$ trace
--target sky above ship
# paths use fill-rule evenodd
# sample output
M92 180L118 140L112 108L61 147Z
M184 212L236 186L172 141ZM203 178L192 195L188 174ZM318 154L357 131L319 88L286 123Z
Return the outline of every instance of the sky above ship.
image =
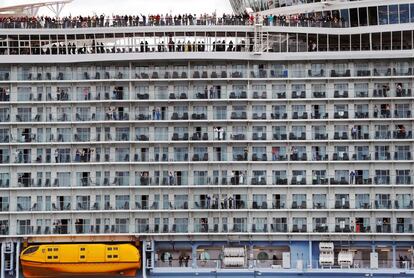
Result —
M227 13L231 13L232 10L228 0L116 0L75 0L63 9L62 15L82 15L103 14L107 15L130 14L134 15L147 14L162 14L171 13L175 14L190 13L198 15L202 13L211 13L215 12L218 14ZM30 3L43 2L43 0L0 0L0 6L16 5ZM51 13L48 9L44 8L39 11L40 16L41 15L45 14L50 15Z

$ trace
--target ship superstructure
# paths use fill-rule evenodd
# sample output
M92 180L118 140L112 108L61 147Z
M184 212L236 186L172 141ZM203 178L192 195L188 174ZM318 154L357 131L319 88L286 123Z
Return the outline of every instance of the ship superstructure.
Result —
M249 5L234 7L240 16L165 17L66 18L55 21L0 21L0 230L6 261L14 261L18 242L124 242L135 240L142 242L142 275L152 277L179 277L195 275L208 277L241 276L314 276L331 275L344 276L413 274L413 128L413 37L414 1L367 1L331 1L259 8L261 14L242 15ZM17 273L16 264L9 265Z

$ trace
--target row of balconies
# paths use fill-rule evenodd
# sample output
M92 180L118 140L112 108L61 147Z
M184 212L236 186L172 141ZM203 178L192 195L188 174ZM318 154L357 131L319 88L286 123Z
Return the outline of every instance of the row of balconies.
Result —
M136 201L133 207L130 201L116 201L115 207L108 201L103 206L98 202L91 204L88 197L82 196L81 198L88 199L88 201L77 202L74 207L70 201L52 203L51 207L47 208L41 203L31 203L30 201L21 203L17 202L15 210L10 210L10 206L8 202L1 202L0 212L12 212L35 211L39 212L56 211L85 211L90 210L94 211L107 210L130 210L134 211L141 210L161 211L180 210L217 210L221 212L231 210L257 210L261 211L276 210L282 210L286 211L295 210L318 211L325 210L325 211L346 210L365 210L369 211L376 210L389 210L393 209L398 210L413 210L413 200L401 202L395 199L393 208L392 200L384 199L375 200L373 203L365 202L355 203L355 207L351 209L349 199L344 198L335 200L334 204L328 206L325 200L321 200L308 207L305 194L303 194L304 200L300 201L292 201L290 208L286 201L274 200L271 205L264 201L233 200L232 197L221 201L217 200L207 201L205 199L201 201L195 201L193 207L189 207L188 201L182 200L174 203L169 202L167 207L164 203L161 209L160 203L153 201L151 207L149 201ZM65 196L65 198L70 200L70 196ZM203 195L204 197L209 195Z
M150 159L149 154L136 153L132 156L131 154L124 151L116 151L113 155L100 153L93 154L90 148L81 151L68 149L56 149L53 159L51 154L44 155L44 150L37 148L36 151L37 155L32 155L32 149L17 149L13 160L10 160L9 150L0 149L0 164L23 164L68 163L89 163L93 164L103 162L156 162L157 164L164 162L172 163L175 162L227 162L240 162L244 161L248 162L293 161L325 161L328 163L334 161L338 162L361 161L372 163L376 161L392 161L396 163L399 161L412 161L412 156L410 150L395 151L392 160L390 151L378 151L374 153L374 161L371 157L371 151L354 153L342 152L332 152L329 160L330 153L326 152L313 152L310 159L306 150L290 154L282 153L280 151L274 152L264 152L266 151L254 152L251 154L238 152L228 153L217 150L211 155L207 152L201 152L193 153L189 161L189 154L174 153L173 157L169 158L168 153L160 154L154 154L154 159ZM139 148L137 152L142 151ZM127 148L128 152L131 150Z
M147 233L270 233L344 233L413 233L413 226L408 219L402 223L394 224L394 231L391 224L387 223L372 225L376 227L371 230L371 225L360 223L352 226L349 224L338 224L332 225L324 223L313 224L310 231L307 224L295 224L289 225L285 223L273 223L269 224L266 222L253 223L249 225L247 223L239 224L221 224L221 230L219 224L198 223L193 225L183 224L152 224L136 224L134 228L135 231L131 231L128 223L120 225L101 225L79 224L72 225L68 224L58 224L51 226L35 226L19 225L17 228L17 235L55 234L93 234L136 233L142 234ZM4 227L0 232L0 234L8 235L9 231L9 227ZM78 219L80 222L84 219Z
M127 143L153 141L153 142L180 141L203 141L203 143L242 141L248 140L251 143L258 141L306 141L303 143L312 143L313 140L317 141L346 140L348 144L356 140L389 140L393 141L413 138L411 130L407 130L404 125L397 125L395 131L388 131L389 125L376 125L373 136L370 136L369 129L369 125L361 125L351 127L351 132L345 131L349 125L334 126L335 128L333 132L326 132L326 126L312 126L312 132L306 132L306 126L291 126L292 132L286 133L286 126L272 126L273 133L267 132L267 126L252 126L253 132L241 131L237 133L237 129L247 130L247 126L233 127L233 133L228 134L223 127L215 127L213 132L206 132L209 128L207 125L202 131L192 128L196 130L190 137L188 132L168 132L169 127L160 127L159 132L156 127L154 132L150 132L148 127L138 127L131 134L130 127L123 127L115 128L111 133L111 127L106 127L103 133L101 131L95 132L88 127L81 127L77 128L67 127L60 127L56 129L57 137L50 132L45 136L42 129L37 128L37 132L32 132L32 128L17 128L17 135L10 134L9 129L2 129L0 135L0 143L50 143L55 142L64 144L67 143L93 143L102 142L102 144L109 141L114 142L123 142ZM189 129L187 127L183 127L184 131Z
M136 95L131 94L131 99L128 92L124 91L102 92L90 93L92 92L78 92L74 94L64 91L58 92L55 94L47 93L45 98L42 93L32 94L34 93L18 93L17 98L17 102L51 102L88 101L95 102L109 100L107 101L130 100L155 100L160 101L165 100L169 101L202 100L210 99L211 100L263 100L282 100L287 99L287 92L274 92L270 99L266 91L259 92L253 90L251 95L244 91L231 91L228 93L220 88L220 91L214 90L209 93L195 92L189 96L188 93L183 92L179 93L156 93L151 97L149 93L136 93ZM306 91L297 92L292 90L290 100L312 99L318 100L331 98L338 99L361 100L364 98L375 98L382 99L392 97L412 97L412 93L411 89L402 89L394 92L396 94L384 93L386 91L374 89L370 94L368 90L364 91L355 91L354 98L350 97L348 91L339 91L335 90L332 96L327 91L312 91L311 97L307 97ZM4 91L0 93L0 102L11 102L10 92Z
M208 112L197 112L190 114L187 112L165 112L157 117L152 119L152 121L182 121L204 121L243 120L264 120L268 122L275 120L318 120L324 120L321 122L331 121L334 119L362 119L366 120L385 119L411 119L412 116L410 111L386 110L377 111L373 112L371 118L368 111L362 112L355 112L353 118L350 117L348 111L338 111L333 113L333 117L329 117L329 113L326 112L322 113L317 112L310 115L306 112L292 112L290 119L286 112L278 113L270 113L258 111L256 112L251 112L248 118L248 111L241 111L237 110L227 114L226 112L214 113L210 117ZM15 121L11 120L10 113L10 109L6 108L0 109L0 123L7 123L12 122L16 123L33 122L49 122L47 123L56 122L60 123L63 122L73 123L90 122L114 122L118 121L123 122L150 121L152 115L140 113L132 114L122 109L121 110L102 113L89 111L85 113L44 113L40 112L36 113L21 113L15 114Z
M19 173L17 180L11 183L10 179L7 173L2 173L2 178L0 181L0 188L9 188L12 183L14 189L16 187L24 188L67 187L129 187L133 188L137 186L214 186L222 187L233 186L286 186L290 185L295 186L299 185L304 187L313 186L337 185L341 186L358 185L366 185L373 186L377 185L384 186L392 185L397 186L413 184L413 179L411 175L405 175L393 176L389 175L389 170L376 170L376 176L370 177L367 169L364 176L352 176L348 170L336 170L336 176L316 175L310 179L303 175L292 176L289 180L286 176L286 171L282 169L284 176L278 175L269 177L263 176L257 176L249 177L242 175L231 177L207 176L202 175L198 176L189 176L184 173L177 171L169 176L149 176L149 172L144 171L135 173L135 177L130 181L129 172L119 172L123 175L92 179L89 172L78 172L78 174L85 174L84 177L77 178L76 181L66 180L55 178L31 178L30 173ZM396 170L399 171L411 171L409 170Z
M74 68L73 71L58 71L54 72L34 71L30 72L18 70L16 77L14 74L10 78L10 72L2 72L1 80L47 81L66 80L112 80L116 79L120 80L127 79L163 79L167 80L174 79L208 79L251 78L255 79L284 78L316 78L320 79L329 78L345 78L356 77L360 78L369 77L392 77L411 76L413 71L411 67L390 68L377 67L370 69L355 67L351 72L351 69L323 69L329 67L323 64L318 64L321 69L307 69L308 67L305 63L302 69L295 68L290 70L288 66L283 64L273 65L269 65L265 63L258 65L254 64L252 67L260 66L259 69L248 70L246 64L239 64L237 69L224 69L227 65L214 66L210 69L197 70L197 66L188 69L187 65L179 66L182 69L169 69L169 66L161 66L166 69L157 69L152 71L149 67L142 67L136 68L135 65L130 73L129 67L119 70L96 70L92 69L85 71L84 68ZM207 67L207 65L201 65L201 67Z
M304 132L298 133L290 133L288 138L287 134L281 133L274 133L272 139L268 138L266 132L240 133L231 134L228 136L224 132L222 137L212 139L207 132L195 132L189 137L188 132L180 133L172 133L170 140L168 134L162 133L155 133L137 134L133 140L128 133L117 133L114 139L110 133L105 134L105 138L101 138L101 134L97 134L95 138L91 138L90 133L76 134L73 135L73 141L71 134L58 134L56 139L52 134L45 136L42 135L38 136L34 133L27 133L15 137L8 134L0 134L0 143L11 143L15 144L36 143L60 143L63 145L73 143L78 143L93 144L100 143L104 145L108 142L122 144L130 144L136 142L157 142L164 143L169 141L176 143L183 141L210 143L220 142L224 144L227 142L240 141L249 141L251 145L255 142L259 143L263 140L263 144L275 141L305 141L300 144L313 144L313 141L319 141L346 140L342 143L354 143L355 140L368 140L373 143L377 140L381 141L388 140L398 142L397 140L412 139L412 131L405 132L397 131L392 132L388 131L376 131L372 139L368 133L351 134L352 138L349 137L347 132L334 132L333 138L329 138L328 133L314 133L310 138ZM326 153L322 149L319 154ZM225 149L220 153L226 153ZM322 148L325 146L317 146Z

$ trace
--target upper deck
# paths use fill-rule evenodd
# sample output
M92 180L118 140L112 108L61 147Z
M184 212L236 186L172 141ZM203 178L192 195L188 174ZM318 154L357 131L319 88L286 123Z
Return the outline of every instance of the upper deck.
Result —
M100 15L86 16L50 17L46 16L30 17L25 16L19 17L12 16L8 17L0 17L0 29L67 29L116 27L159 26L233 26L261 24L265 26L290 27L346 28L383 25L400 24L414 22L414 4L412 0L404 0L392 2L384 0L378 1L369 0L361 1L335 1L318 2L308 1L308 3L297 6L290 6L267 10L259 13L249 15L244 12L237 14L203 14L199 15L193 14L158 14L150 15L136 14L109 16Z
M161 15L114 16L70 17L59 18L41 17L34 18L22 17L0 18L0 55L4 55L0 63L43 63L49 61L43 57L53 55L54 62L74 62L109 61L137 59L149 60L154 59L223 59L246 60L250 59L265 60L283 60L348 59L351 51L354 58L386 58L390 55L397 58L410 57L413 46L414 14L414 0L402 0L395 4L388 1L367 1L332 1L304 4L294 10L289 7L280 8L281 15L264 14L252 16L230 15Z

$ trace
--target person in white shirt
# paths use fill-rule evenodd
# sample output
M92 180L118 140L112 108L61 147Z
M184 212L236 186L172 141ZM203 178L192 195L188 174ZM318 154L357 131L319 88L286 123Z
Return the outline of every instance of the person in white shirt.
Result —
M219 140L219 131L217 127L215 127L214 130L214 140Z

